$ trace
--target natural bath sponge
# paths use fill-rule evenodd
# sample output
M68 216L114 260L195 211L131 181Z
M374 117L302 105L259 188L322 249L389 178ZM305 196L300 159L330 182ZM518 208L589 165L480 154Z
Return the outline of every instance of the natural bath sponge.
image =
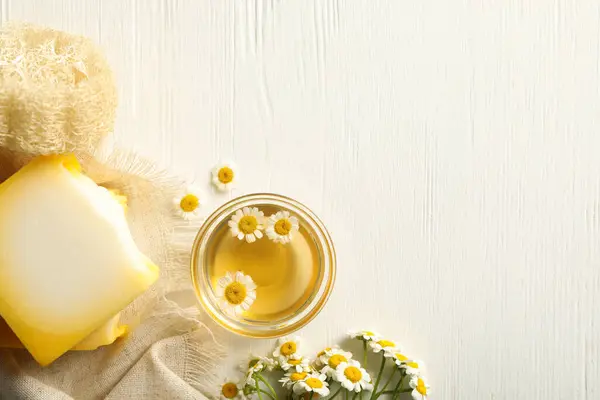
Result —
M89 39L47 28L24 24L8 24L0 29L0 146L30 154L47 154L77 151L92 152L102 137L112 131L117 101L117 92L112 73L105 58Z
M59 156L39 156L0 185L0 295L0 315L31 354L42 365L47 365L78 344L123 309L158 279L159 269L139 251L131 236L122 205L107 189L99 186L81 172L80 165L73 155ZM108 326L107 337L115 331Z

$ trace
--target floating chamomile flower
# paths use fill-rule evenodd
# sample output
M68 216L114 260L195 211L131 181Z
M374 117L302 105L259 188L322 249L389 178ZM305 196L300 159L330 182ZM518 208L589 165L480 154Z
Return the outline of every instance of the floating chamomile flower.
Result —
M398 344L396 342L388 340L383 339L375 341L371 341L369 344L371 348L374 353L378 353L384 350L384 355L384 356L388 357L392 357L391 352L390 354L389 350L395 349L398 348ZM387 349L388 351L385 351Z
M307 378L308 374L307 372L301 371L303 372L298 372L294 370L288 371L290 372L285 373L284 377L279 380L279 382L281 382L283 387L287 389L291 389L296 383L302 381Z
M296 383L293 387L293 391L296 395L300 395L306 393L313 392L317 394L321 397L325 397L329 395L329 391L328 384L326 381L326 376L323 374L314 373L309 375L303 380Z
M229 162L223 162L213 168L212 173L212 183L221 191L227 191L232 189L235 185L238 179L238 172L236 167L233 163Z
M425 382L424 378L420 376L413 376L409 383L410 387L413 389L411 393L414 400L426 400L430 392L430 388Z
M265 232L270 239L275 242L285 244L290 242L293 237L293 233L298 231L299 227L299 222L297 218L293 216L292 217L288 211L280 211L272 215L267 219Z
M222 310L232 315L237 316L241 315L250 308L256 298L256 285L250 276L239 271L234 274L227 272L225 276L219 279L216 290L216 294L219 300L219 304Z
M237 210L228 223L232 236L236 237L240 240L246 240L249 244L263 237L262 231L263 227L264 213L256 208L245 207L241 210Z
M219 397L221 400L244 399L243 391L239 384L231 380L226 379L223 383L220 389L220 393Z
M308 358L302 357L295 359L289 358L281 361L280 366L284 371L293 370L297 372L310 371L309 361Z
M300 348L300 342L301 338L297 336L293 338L282 337L278 339L276 347L272 355L279 360L281 364L290 359L300 359L301 357L299 352Z
M173 201L174 205L176 211L179 216L186 220L194 219L199 217L199 211L203 197L200 190L196 187L190 185L176 197L175 197Z
M364 341L376 341L380 339L380 335L372 331L364 330L361 330L357 331L352 331L348 332L348 335L352 338L358 339Z
M321 371L324 374L331 378L335 377L337 367L342 363L348 363L352 358L352 353L343 350L338 348L332 348L323 355L319 357L319 360L324 366Z
M370 376L366 370L361 367L360 363L354 360L349 360L348 363L343 362L338 365L334 379L340 383L345 388L350 391L360 392L364 390L372 391L373 387Z

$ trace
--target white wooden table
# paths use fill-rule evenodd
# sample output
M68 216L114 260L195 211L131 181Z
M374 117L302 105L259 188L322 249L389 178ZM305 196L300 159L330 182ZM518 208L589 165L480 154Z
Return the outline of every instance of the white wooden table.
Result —
M182 174L193 174L208 183L208 169L221 158L232 158L242 167L243 179L236 194L269 190L297 198L315 210L330 228L339 256L339 278L329 303L317 319L301 332L314 350L339 339L348 328L372 327L401 341L408 352L426 361L435 399L600 399L600 186L599 3L595 0L409 0L230 0L198 1L2 0L1 19L27 20L87 35L103 44L119 79L120 103L115 139L120 146L131 147ZM245 356L247 348L266 350L271 343L228 337L234 353ZM213 195L211 207L222 203L227 197Z

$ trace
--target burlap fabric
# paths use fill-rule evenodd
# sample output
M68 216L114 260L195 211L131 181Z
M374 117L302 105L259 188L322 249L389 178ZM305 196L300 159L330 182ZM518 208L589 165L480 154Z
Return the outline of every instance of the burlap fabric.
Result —
M135 155L116 150L104 151L99 149L100 140L112 128L115 105L112 76L102 59L85 39L43 28L14 24L0 33L0 44L13 43L6 49L0 47L0 180L6 179L35 155L71 151L77 155L86 173L100 185L121 191L128 199L128 221L134 238L140 249L161 268L161 276L157 283L124 310L121 320L132 328L132 333L114 344L91 352L69 352L47 368L39 367L25 350L0 350L0 399L197 399L211 392L215 382L213 371L222 356L222 351L210 330L202 323L199 310L191 301L184 307L179 299L193 299L193 293L189 277L189 252L197 226L186 224L173 213L172 199L185 183L155 168L152 163ZM69 99L69 106L55 108L44 95L50 95L50 87L57 83L57 99ZM32 62L21 73L15 65L26 59L37 59L36 68L49 68L55 72L36 73ZM70 55L58 63L52 53L63 59L64 53ZM35 85L43 89L36 94ZM31 112L30 120L22 116Z

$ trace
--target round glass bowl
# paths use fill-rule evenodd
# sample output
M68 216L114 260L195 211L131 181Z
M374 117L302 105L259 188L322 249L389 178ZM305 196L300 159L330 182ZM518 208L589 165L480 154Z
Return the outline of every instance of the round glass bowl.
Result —
M200 228L193 245L191 261L191 275L197 298L204 309L218 324L235 333L245 336L259 338L279 337L301 328L313 319L324 306L333 288L336 270L336 259L332 240L324 225L310 209L293 199L274 194L250 194L233 199L212 213ZM231 234L228 224L233 214L247 207L257 207L267 217L280 211L286 211L299 220L299 229L294 235L290 243L282 244L271 241L263 230L264 236L252 243L241 240ZM257 286L256 299L248 311L237 317L223 311L220 307L216 292L217 280L228 272L235 273L237 269L251 276Z

